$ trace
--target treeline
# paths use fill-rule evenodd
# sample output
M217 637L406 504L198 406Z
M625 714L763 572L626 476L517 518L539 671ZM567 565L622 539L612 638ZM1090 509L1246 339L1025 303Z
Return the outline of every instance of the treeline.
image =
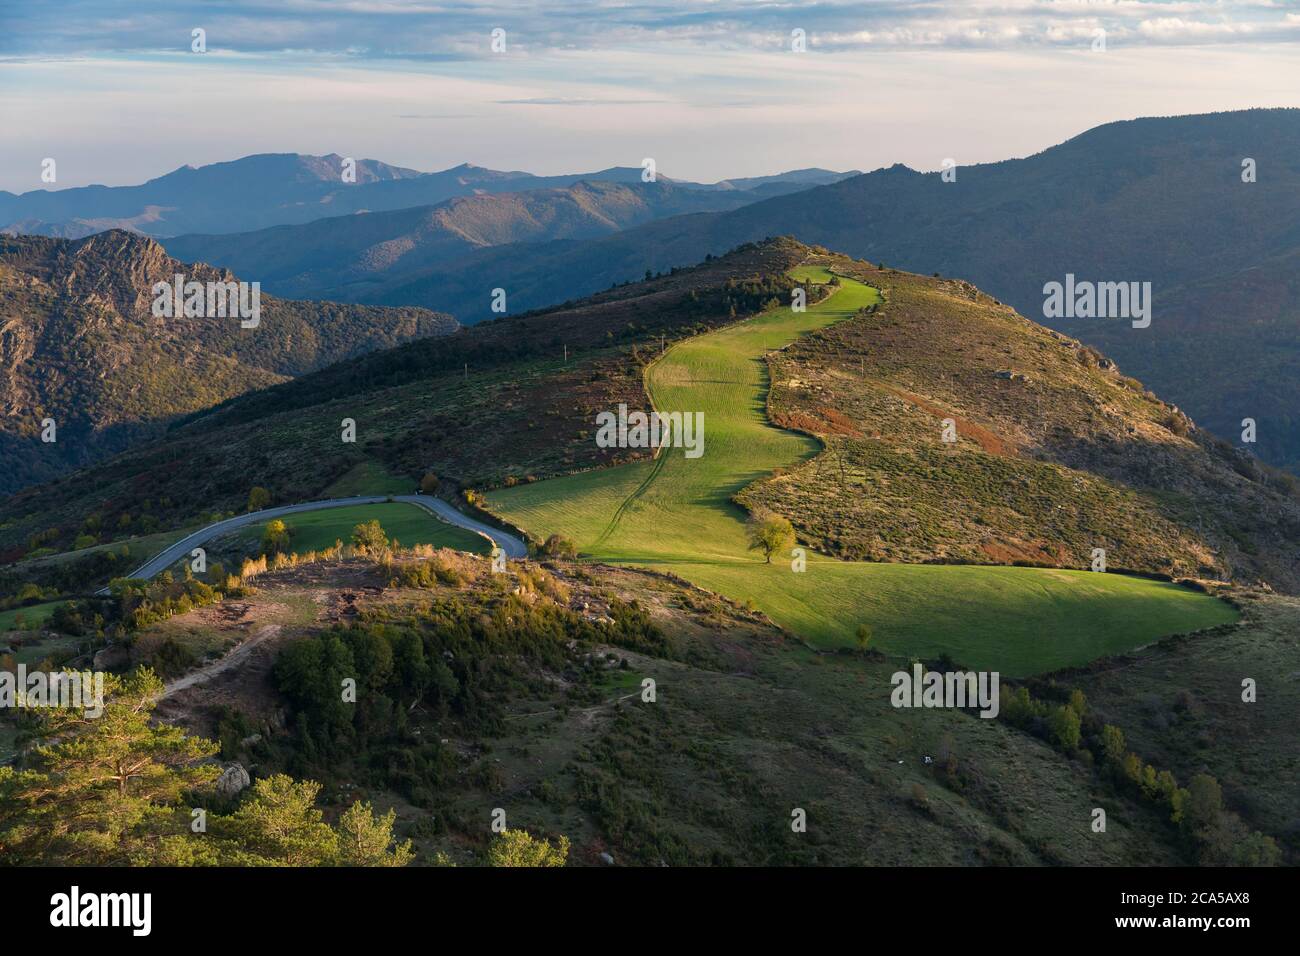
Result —
M1035 699L1024 685L1003 697L1000 714L1010 724L1051 744L1067 756L1080 757L1119 790L1162 811L1171 825L1175 826L1198 863L1205 865L1272 866L1281 862L1281 851L1273 837L1249 829L1239 817L1224 806L1221 786L1211 774L1197 773L1184 789L1170 770L1159 770L1128 750L1122 729L1105 723L1089 711L1084 693L1075 688L1063 702Z
M803 287L809 291L808 304L818 301L818 288L797 280L782 272L745 280L731 279L722 287L691 291L687 296L686 314L695 319L725 317L733 319L751 315L791 303L793 289Z

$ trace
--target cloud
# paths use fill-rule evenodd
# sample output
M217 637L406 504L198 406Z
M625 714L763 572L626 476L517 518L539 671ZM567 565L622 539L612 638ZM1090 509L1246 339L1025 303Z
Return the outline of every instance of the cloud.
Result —
M547 173L634 165L653 155L666 176L709 181L807 166L868 169L897 162L932 169L946 155L966 164L1034 152L1103 122L1137 116L1300 104L1294 77L1300 15L1269 0L904 0L785 2L695 0L691 8L664 0L557 0L531 6L462 0L439 3L378 0L193 3L182 17L154 0L138 0L127 18L103 0L64 0L56 18L45 5L0 2L0 114L7 120L0 189L41 189L39 159L57 156L61 185L136 183L186 163L198 165L260 152L366 155L422 171L474 164ZM208 55L189 53L189 30L197 24L208 30ZM507 29L508 53L487 52L490 29ZM809 51L796 55L788 43L795 26L807 31ZM1106 28L1108 53L1090 53L1094 30Z
M529 98L497 100L497 104L508 105L567 106L579 106L642 105L666 103L670 101L659 99L608 99L590 98L586 99L563 97L533 97Z
M1287 5L1276 0L824 0L806 5L732 0L686 3L675 0L556 0L525 6L500 0L337 0L288 0L272 5L256 0L203 0L183 6L161 0L133 0L131 15L122 17L118 0L64 0L59 4L5 4L0 17L0 55L105 55L188 50L191 28L203 26L211 49L271 54L302 50L360 59L429 58L490 59L489 35L495 27L507 31L507 56L533 56L550 51L669 47L732 50L787 50L792 28L806 31L811 52L834 53L885 47L903 49L1031 48L1076 42L1084 26L1136 44L1164 45L1296 40Z

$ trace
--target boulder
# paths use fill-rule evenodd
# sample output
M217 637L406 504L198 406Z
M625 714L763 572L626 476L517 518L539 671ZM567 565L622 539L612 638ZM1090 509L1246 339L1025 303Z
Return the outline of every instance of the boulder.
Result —
M226 766L222 773L217 779L214 785L214 789L220 796L228 798L235 796L250 785L251 779L246 769L240 764L236 762Z
M130 657L128 649L124 646L119 644L111 644L95 653L92 662L93 669L97 671L110 670L125 667L130 664Z

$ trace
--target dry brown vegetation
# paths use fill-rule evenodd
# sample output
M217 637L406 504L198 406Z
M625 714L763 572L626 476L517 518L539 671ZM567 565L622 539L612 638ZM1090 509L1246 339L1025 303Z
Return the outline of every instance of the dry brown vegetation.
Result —
M1036 325L963 281L912 275L832 256L817 260L883 289L884 305L770 354L769 415L779 424L818 435L826 447L814 460L745 489L740 501L791 516L804 540L845 558L916 562L930 560L1089 566L1093 548L1106 548L1108 567L1188 577L1264 578L1283 588L1300 586L1293 559L1294 541L1300 538L1300 504L1283 476L1242 467L1245 457L1197 429L1186 417L1125 376L1104 356L1068 337ZM942 420L955 420L957 443L942 442Z

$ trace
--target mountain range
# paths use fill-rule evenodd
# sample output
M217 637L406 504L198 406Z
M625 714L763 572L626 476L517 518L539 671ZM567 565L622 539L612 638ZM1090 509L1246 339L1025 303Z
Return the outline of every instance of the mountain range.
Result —
M585 180L572 185L457 197L436 205L325 218L304 225L287 225L232 235L187 235L164 240L171 255L186 261L219 262L241 274L256 275L270 289L282 295L364 302L377 302L428 273L460 261L478 250L521 243L587 239L616 233L659 218L735 207L755 201L754 190L701 190L663 180L650 183Z
M429 174L363 158L347 168L345 158L335 154L321 156L286 154L259 154L199 167L186 166L136 186L109 187L98 185L53 190L43 189L17 194L0 191L0 232L77 238L115 227L160 237L189 233L232 233L367 211L393 210L440 203L459 196L570 187L579 182L641 183L643 168L616 167L588 173L540 176L520 171L499 171L467 164ZM705 184L657 178L715 198L712 208L730 209L744 200L756 200L853 176L821 169L803 169L770 176L743 178ZM352 182L344 182L345 168L353 172Z
M1205 427L1274 466L1300 469L1300 286L1295 277L1300 254L1300 110L1249 111L1109 123L1030 157L955 169L955 178L896 166L857 176L814 169L705 185L666 179L643 183L639 167L554 178L465 166L430 174L368 160L358 162L356 184L339 182L340 156L265 155L175 172L137 187L97 187L0 196L0 220L29 213L41 227L72 232L144 216L167 247L134 244L118 232L77 243L17 238L4 245L7 435L28 435L47 409L100 437L9 469L7 489L17 488L127 447L137 423L158 423L348 356L430 334L492 317L493 290L505 290L510 314L574 303L602 290L685 268L749 242L780 234L891 266L968 280L1028 316L1096 347ZM101 304L81 290L91 270L138 297L142 257L160 265L162 258L199 264L189 270L259 281L273 295L395 308L373 310L270 300L271 314L297 315L304 324L283 342L288 354L249 357L208 329L179 340L143 334L84 353L87 309ZM1088 281L1151 282L1154 298L1151 326L1135 329L1128 320L1045 318L1042 287L1069 274ZM85 263L78 281L42 288L53 262ZM170 394L188 388L191 398L160 397L161 369L180 368ZM123 369L153 369L149 382L122 384ZM315 328L318 314L348 329L340 338ZM140 314L120 293L109 304L120 315ZM170 237L188 226L213 231ZM1251 422L1257 442L1240 442ZM49 360L54 375L33 374ZM30 458L15 446L11 461Z
M750 241L781 235L914 271L967 279L1025 314L1104 350L1206 425L1229 439L1243 433L1243 419L1254 419L1258 438L1248 449L1272 465L1300 469L1300 307L1293 281L1300 228L1300 109L1271 109L1112 122L1027 158L957 168L951 179L898 165L728 210L660 218L594 238L569 235L542 242L546 230L531 230L527 242L460 246L450 257L395 257L388 267L339 223L316 227L316 257L293 258L291 282L294 295L332 294L385 305L417 305L449 312L468 325L489 316L491 289L507 289L512 312L553 305L651 274L687 266ZM1088 282L1150 283L1154 300L1151 327L1134 329L1127 319L1058 319L1044 316L1044 286L1069 275ZM220 240L180 239L185 255L217 261L241 256L243 236ZM396 219L378 231L376 245L419 246ZM365 277L340 288L327 265L344 262L346 275ZM279 237L296 243L305 236L302 227Z

